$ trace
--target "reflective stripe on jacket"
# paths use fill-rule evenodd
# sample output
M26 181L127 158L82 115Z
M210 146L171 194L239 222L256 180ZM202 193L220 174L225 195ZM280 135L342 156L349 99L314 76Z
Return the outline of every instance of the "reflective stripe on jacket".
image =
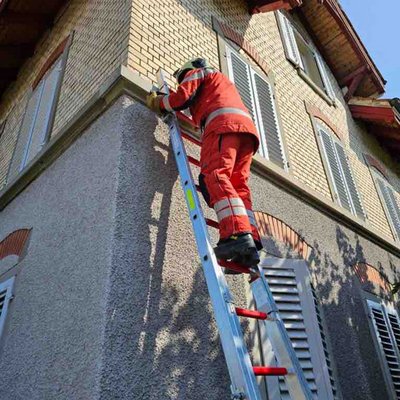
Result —
M202 68L189 71L175 93L163 97L161 104L161 109L168 111L177 111L189 108L195 124L203 127L205 136L211 134L238 133L253 134L257 139L255 142L255 151L257 150L259 142L257 130L249 113L242 101L238 92L235 86L225 75L218 71L210 68Z

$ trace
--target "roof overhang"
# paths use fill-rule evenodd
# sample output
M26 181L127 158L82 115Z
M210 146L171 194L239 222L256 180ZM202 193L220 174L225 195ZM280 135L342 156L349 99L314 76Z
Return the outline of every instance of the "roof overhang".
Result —
M385 147L397 161L400 161L400 99L378 99L352 98L349 102L349 107L354 118L365 122L370 133L376 137L383 147Z
M314 42L330 67L339 83L346 93L346 98L349 99L353 96L370 97L376 97L384 92L386 82L370 56L347 16L336 0L282 0L278 1L266 0L247 0L251 13L265 12L279 9L294 10L303 22L305 27L309 32Z
M42 0L39 2L36 0L0 0L0 97L6 89L16 78L20 68L27 58L32 57L37 43L44 33L52 24L55 17L62 6L68 0Z

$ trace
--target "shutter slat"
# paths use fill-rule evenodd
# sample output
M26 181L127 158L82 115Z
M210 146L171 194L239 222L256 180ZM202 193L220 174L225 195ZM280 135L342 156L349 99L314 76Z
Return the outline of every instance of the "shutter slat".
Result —
M277 14L281 34L285 52L287 58L296 65L300 65L301 61L300 55L297 44L291 24L287 18L279 11Z
M335 150L333 144L333 142L329 134L324 131L320 126L318 129L325 151L327 161L334 184L336 188L336 192L338 196L341 205L348 210L351 211L351 208L345 185L340 169L337 159Z
M268 283L273 282L271 286L272 293L275 300L282 319L299 361L310 387L313 392L317 390L314 371L311 360L310 345L308 336L306 330L296 278L296 275L293 269L281 269L265 268L265 273ZM280 391L281 399L286 398L290 399L285 383L281 380ZM281 280L282 284L278 285ZM293 310L294 306L297 309Z
M352 202L353 203L355 212L357 216L363 219L365 218L365 214L362 206L360 198L359 193L356 187L349 163L343 148L339 143L335 142L335 146L344 175Z
M255 90L255 95L257 99L256 103L258 103L260 121L260 125L261 133L260 131L261 141L265 152L268 157L268 159L283 169L285 165L285 160L281 135L278 123L274 100L271 87L269 83L259 75L253 71L253 75Z
M395 232L398 238L400 238L400 211L394 195L390 186L380 178L377 178L378 185L379 187L385 203L387 211L387 215L391 222Z
M237 89L244 104L248 110L254 122L256 122L254 110L254 104L252 96L251 85L251 79L249 69L249 67L232 51L229 52L230 56L233 76L231 77Z
M10 300L12 297L12 292L15 278L13 277L2 283L0 283L0 337L1 337L4 327L6 317Z
M397 342L400 338L397 332L396 334L392 328L392 327L397 328L399 324L397 315L395 311L388 311L383 305L371 301L367 301L371 313L375 334L378 340L379 345L387 365L393 385L393 390L396 394L396 398L400 399L400 367L399 351Z
M31 136L32 131L36 118L39 104L42 93L44 83L42 80L32 93L28 101L20 130L10 166L7 180L8 182L17 176L24 165L25 154L26 154Z

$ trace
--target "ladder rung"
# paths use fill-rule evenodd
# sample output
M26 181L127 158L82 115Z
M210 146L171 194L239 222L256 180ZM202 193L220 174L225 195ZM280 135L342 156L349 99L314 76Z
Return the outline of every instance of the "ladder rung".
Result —
M268 315L266 313L253 310L245 309L236 307L235 309L238 316L242 316L245 317L258 319L262 320L266 320L268 317Z
M223 267L227 268L233 271L241 273L251 273L250 269L247 267L237 263L235 263L231 261L222 260L218 260L218 264Z
M253 371L256 376L283 376L288 374L288 372L286 368L282 367L253 367Z
M185 139L199 146L203 145L202 144L201 141L200 141L192 136L185 132L181 129L181 136Z
M199 167L200 167L200 161L190 156L187 156L189 162Z
M219 224L218 222L208 218L205 218L205 220L206 224L217 229L219 229Z

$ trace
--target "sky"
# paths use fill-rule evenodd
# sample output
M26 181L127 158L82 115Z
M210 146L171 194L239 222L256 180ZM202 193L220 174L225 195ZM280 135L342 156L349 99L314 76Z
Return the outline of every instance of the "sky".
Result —
M386 91L382 98L387 98L400 97L400 42L399 38L400 14L400 0L340 0L339 2L351 21L371 57L387 82L386 87Z

